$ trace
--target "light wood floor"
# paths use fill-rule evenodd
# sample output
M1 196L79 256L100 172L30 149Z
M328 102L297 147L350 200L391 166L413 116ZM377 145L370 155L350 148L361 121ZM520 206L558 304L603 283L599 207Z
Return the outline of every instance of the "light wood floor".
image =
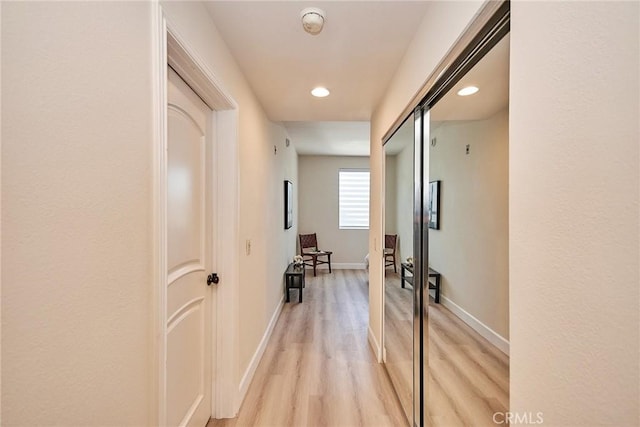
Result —
M429 379L427 387L427 421L430 426L481 426L494 425L492 417L495 412L505 412L509 406L509 358L439 303L435 304L432 299L429 306L429 316L428 365ZM386 324L385 333L387 357L387 368L405 408L411 412L412 367L411 363L412 333L411 325L412 307L412 288L401 288L398 275L388 270L386 277Z
M321 269L316 278L308 274L301 304L297 303L297 291L292 291L291 302L285 305L237 418L226 420L211 420L207 427L272 426L406 426L406 420L383 365L377 363L367 341L368 319L368 297L367 276L365 270L336 270L331 274Z
M401 288L399 274L387 271L385 277L385 340L386 356L385 365L408 420L413 420L413 291L412 287Z
M493 415L497 412L507 412L509 407L509 357L503 353L476 332L445 307L434 303L432 298L429 307L429 377L427 403L427 416L431 426L494 426Z

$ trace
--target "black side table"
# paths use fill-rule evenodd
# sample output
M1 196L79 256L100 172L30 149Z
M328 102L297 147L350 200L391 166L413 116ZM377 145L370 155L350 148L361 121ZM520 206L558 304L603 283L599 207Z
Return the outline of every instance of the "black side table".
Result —
M440 292L441 274L429 267L428 272L428 277L430 278L434 277L435 283L429 282L429 289L435 290L435 297L434 299L435 303L440 303ZM405 282L412 286L413 286L413 266L406 263L401 263L401 287L405 289ZM411 276L407 276L406 272L411 273Z
M289 292L290 288L295 288L299 289L299 302L302 303L302 295L303 289L305 285L305 266L301 265L299 266L293 263L290 263L285 272L286 298L286 302L290 302Z

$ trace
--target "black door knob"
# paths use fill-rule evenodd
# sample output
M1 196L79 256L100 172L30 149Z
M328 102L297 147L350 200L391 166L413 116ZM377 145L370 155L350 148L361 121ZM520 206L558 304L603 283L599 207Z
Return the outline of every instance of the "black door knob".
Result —
M220 283L219 282L219 276L216 274L218 273L211 273L207 278L207 285L216 284Z

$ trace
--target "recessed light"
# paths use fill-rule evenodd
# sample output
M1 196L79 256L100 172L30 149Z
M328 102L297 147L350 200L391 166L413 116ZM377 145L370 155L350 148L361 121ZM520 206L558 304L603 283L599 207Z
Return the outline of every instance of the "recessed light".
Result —
M327 88L323 87L315 87L311 92L312 95L316 97L325 97L329 95L331 93L330 92Z
M479 90L480 89L474 86L468 86L459 90L457 93L460 96L468 96L477 93Z

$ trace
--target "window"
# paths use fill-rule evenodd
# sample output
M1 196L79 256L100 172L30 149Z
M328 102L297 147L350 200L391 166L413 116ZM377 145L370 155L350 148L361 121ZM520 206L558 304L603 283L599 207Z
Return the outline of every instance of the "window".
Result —
M369 229L369 202L370 174L369 170L339 170L339 229Z

